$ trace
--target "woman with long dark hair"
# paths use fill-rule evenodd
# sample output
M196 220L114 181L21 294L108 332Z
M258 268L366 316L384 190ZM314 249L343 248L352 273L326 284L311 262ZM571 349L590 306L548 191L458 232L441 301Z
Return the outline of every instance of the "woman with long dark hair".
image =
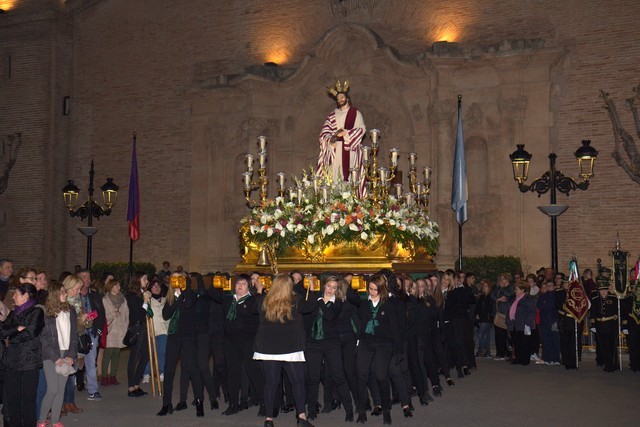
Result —
M305 301L302 296L293 292L293 281L288 274L277 274L274 279L268 294L263 297L261 284L257 287L258 293L257 297L260 316L259 326L255 341L255 350L253 358L262 361L265 376L264 401L266 416L264 426L269 427L273 426L274 406L277 390L281 380L281 373L283 369L291 382L297 414L297 425L314 427L306 420L305 407L305 369L304 364L305 334L302 314L313 311L314 301Z
M15 427L33 427L37 423L36 406L36 398L39 370L43 364L41 343L39 337L44 327L44 312L41 307L37 305L36 295L37 291L34 285L30 283L23 283L15 287L12 298L15 309L9 315L0 329L0 339L7 339L8 344L1 362L5 371L4 387L5 405L8 411L10 426Z
M128 379L128 397L139 397L148 394L139 387L147 362L148 364L149 359L147 343L146 320L148 304L142 294L147 291L149 281L146 273L139 271L134 273L130 280L126 296L126 301L129 311L129 330L134 331L138 333L136 340L131 346L127 369ZM150 293L146 300L150 299Z

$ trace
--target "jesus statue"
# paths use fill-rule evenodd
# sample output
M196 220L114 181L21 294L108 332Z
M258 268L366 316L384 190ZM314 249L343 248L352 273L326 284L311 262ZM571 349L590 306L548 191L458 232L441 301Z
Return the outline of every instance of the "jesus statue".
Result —
M342 84L336 80L335 85L328 88L328 93L335 99L337 106L326 118L319 137L320 151L317 169L319 175L328 174L332 182L339 182L343 181L350 182L350 168L358 169L359 195L363 195L365 177L362 161L362 141L366 131L366 127L361 113L356 108L352 107L350 98L348 94L350 82L346 81Z

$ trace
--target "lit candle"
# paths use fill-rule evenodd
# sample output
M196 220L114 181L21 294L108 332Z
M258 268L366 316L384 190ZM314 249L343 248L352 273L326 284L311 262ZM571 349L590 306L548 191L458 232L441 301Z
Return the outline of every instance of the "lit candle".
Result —
M295 198L295 189L293 187L289 187L289 196L290 202L293 202Z
M279 182L279 189L284 189L285 177L285 173L283 172L278 172L277 174Z
M318 192L318 177L314 175L313 178L313 184L314 194L317 194Z
M266 159L267 154L266 151L260 151L259 154L259 164L261 169L265 169Z
M392 167L396 167L397 165L399 150L396 148L392 148L391 150L390 148L391 163Z
M245 157L247 164L247 171L251 172L253 170L252 167L254 156L251 154L249 153L245 155Z
M380 132L378 129L372 129L370 132L370 134L373 148L378 146L378 140Z
M264 136L260 136L259 135L258 140L259 151L265 151L266 149L266 137Z
M251 188L250 187L251 172L247 171L242 174L244 179L244 187L247 189Z
M303 189L300 187L298 187L297 190L297 195L298 201L301 205L302 202L303 194Z
M423 171L424 175L425 182L430 182L431 168L429 167L424 167Z
M402 195L402 184L398 183L397 183L393 186L395 186L396 193L396 197L399 201L401 199Z
M415 152L411 152L410 154L409 152L409 158L410 164L413 168L416 165L417 155Z
M363 160L364 164L368 164L369 162L370 153L371 149L369 146L364 146L363 149Z
M423 184L419 183L417 183L416 186L416 194L419 199L422 194L423 194Z

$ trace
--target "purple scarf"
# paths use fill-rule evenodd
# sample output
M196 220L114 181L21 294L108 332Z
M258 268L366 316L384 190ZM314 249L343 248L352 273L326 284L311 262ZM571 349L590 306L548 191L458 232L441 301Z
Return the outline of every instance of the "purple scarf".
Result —
M515 300L511 306L509 310L509 318L513 320L515 320L516 312L518 303L527 295L523 292L520 296L517 296Z
M16 315L20 314L33 306L37 303L37 300L34 298L26 301L23 305L14 307L14 311Z

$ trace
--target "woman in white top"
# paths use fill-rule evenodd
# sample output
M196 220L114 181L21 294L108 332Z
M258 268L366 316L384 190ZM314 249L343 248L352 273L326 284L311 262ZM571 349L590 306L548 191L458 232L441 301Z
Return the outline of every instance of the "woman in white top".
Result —
M160 372L160 380L164 382L164 368L169 320L165 320L161 314L166 302L166 297L162 296L162 286L159 280L154 279L150 282L149 289L150 294L144 294L145 301L152 310L158 361ZM142 381L144 383L149 383L150 379L150 366L147 362Z
M59 421L68 375L74 372L75 360L77 356L77 316L75 311L67 302L67 291L62 283L54 282L50 284L45 307L45 325L40 337L42 345L43 366L47 387L47 391L42 401L37 427L47 427L47 415L51 410L51 423L53 427L63 427ZM71 282L75 276L69 276ZM67 282L68 286L73 284Z

